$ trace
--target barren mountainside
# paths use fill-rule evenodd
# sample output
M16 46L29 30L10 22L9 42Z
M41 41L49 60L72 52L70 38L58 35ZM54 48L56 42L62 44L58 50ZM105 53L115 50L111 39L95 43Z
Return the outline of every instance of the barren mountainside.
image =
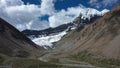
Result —
M40 47L35 44L29 39L15 28L11 25L2 19L0 17L0 53L11 56L15 56L24 57L37 54L40 50L42 50L44 49Z
M117 6L112 9L114 10L112 10L104 15L104 16L99 18L90 24L86 25L85 26L81 28L80 26L79 29L77 29L69 33L65 36L58 42L53 46L55 47L53 51L49 53L50 54L44 57L51 57L49 56L56 57L70 57L71 55L75 56L73 55L80 55L80 53L87 52L93 55L91 56L95 58L98 58L96 57L101 58L105 58L109 59L111 58L120 59L120 40L119 42L120 38L120 4L117 5ZM81 19L77 19L78 21Z

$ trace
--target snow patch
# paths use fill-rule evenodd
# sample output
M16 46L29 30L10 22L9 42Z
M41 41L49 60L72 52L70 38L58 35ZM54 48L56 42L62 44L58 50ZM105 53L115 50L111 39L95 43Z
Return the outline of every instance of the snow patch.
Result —
M101 11L103 15L111 10L105 9Z

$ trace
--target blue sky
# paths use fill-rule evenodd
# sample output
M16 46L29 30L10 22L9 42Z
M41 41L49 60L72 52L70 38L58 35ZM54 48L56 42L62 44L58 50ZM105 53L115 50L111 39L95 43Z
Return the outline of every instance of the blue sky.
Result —
M116 1L112 3L112 2L105 6L103 5L104 3L101 3L103 0L91 0L91 2L93 1L93 3L90 3L90 0L55 0L54 4L55 10L59 11L60 10L64 9L67 10L67 8L69 8L69 7L76 7L76 6L79 6L81 3L84 6L89 8L94 8L98 10L100 10L100 11L104 9L108 9L111 10L114 5L116 5L117 3L120 2L119 0L117 0ZM41 4L41 0L23 0L25 4L28 4L29 3L29 4L36 4L36 5L40 5ZM46 15L42 17L38 17L41 18L41 20L48 20L49 17L48 15ZM106 0L106 2L109 2L109 0ZM100 6L100 7L96 7L96 6ZM97 2L94 2L94 1L97 1ZM101 6L102 4L103 6ZM94 4L94 5L91 5ZM103 6L104 6L104 7Z
M106 2L110 2L110 3L108 3L105 7L104 3L101 2L105 0L92 0L91 1L93 1L93 2L93 6L91 2L91 4L89 3L90 1L91 0L56 0L55 2L55 6L54 4L56 10L67 9L69 7L74 7L79 5L80 4L84 5L86 7L99 9L98 10L108 9L111 10L116 4L120 2L120 0L112 0L111 3L110 0L106 0ZM26 5L28 3L33 4L40 5L41 1L42 0L23 0ZM95 6L98 6L96 5L101 6L99 8ZM98 1L96 2L95 3L94 1ZM112 1L113 1L113 2L112 3Z
M0 0L0 17L4 19L21 31L26 29L39 30L45 29L50 27L54 27L53 28L58 26L64 24L71 22L81 13L85 13L86 12L88 8L92 8L93 12L91 13L102 13L102 10L106 9L107 9L111 10L113 6L117 4L120 0ZM106 11L108 10L104 10Z

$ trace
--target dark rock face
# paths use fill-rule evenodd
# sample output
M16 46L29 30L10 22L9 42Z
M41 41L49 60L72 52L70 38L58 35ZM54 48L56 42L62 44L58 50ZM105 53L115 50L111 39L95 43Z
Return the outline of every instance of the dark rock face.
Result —
M90 19L87 18L83 19L81 14L72 22L76 25L77 29L75 30L80 31L84 28L84 26L92 23L96 20L102 17L103 16L98 15L94 15L92 16L91 14Z
M51 34L57 33L61 32L65 30L69 27L71 26L72 27L75 25L72 23L67 23L69 24L64 24L59 26L55 28L50 28L43 30L37 30L39 31L35 30L25 30L21 32L27 36L34 35L36 36L34 37L38 37L40 35L44 35L49 36Z
M24 56L22 57L33 55L39 52L41 48L42 51L44 49L40 47L35 44L29 39L15 28L11 25L2 19L0 17L0 53L1 53L11 56L22 56L20 57Z
M0 24L0 31L3 32L4 30L4 25Z

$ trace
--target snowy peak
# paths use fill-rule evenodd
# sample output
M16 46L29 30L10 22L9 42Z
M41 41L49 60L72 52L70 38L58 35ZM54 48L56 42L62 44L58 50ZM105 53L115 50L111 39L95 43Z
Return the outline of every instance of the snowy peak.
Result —
M86 24L88 24L94 22L97 18L101 17L106 13L110 11L106 9L105 9L101 11L95 10L97 9L87 8L82 8L80 11L80 12L79 16L75 18L73 22L77 27L82 26Z
M102 16L107 12L109 12L109 10L105 9L101 11L95 10L97 9L89 8L81 8L80 13L81 16L82 14L82 18L86 18L90 19L92 15L92 17L95 15Z
M38 30L40 31L36 30L25 30L21 33L23 33L27 36L34 42L39 45L45 47L43 48L47 49L47 47L52 47L53 43L57 42L58 41L65 35L69 32L67 31L70 31L76 28L79 28L80 26L80 28L87 24L89 24L93 22L98 18L103 16L104 14L105 13L109 11L109 10L106 9L102 11L99 11L95 9L89 8L81 7L80 11L79 9L80 13L79 16L74 19L74 21L67 24L64 24L54 28L50 28L43 30Z
M100 12L102 12L102 16L103 15L111 10L105 9Z

